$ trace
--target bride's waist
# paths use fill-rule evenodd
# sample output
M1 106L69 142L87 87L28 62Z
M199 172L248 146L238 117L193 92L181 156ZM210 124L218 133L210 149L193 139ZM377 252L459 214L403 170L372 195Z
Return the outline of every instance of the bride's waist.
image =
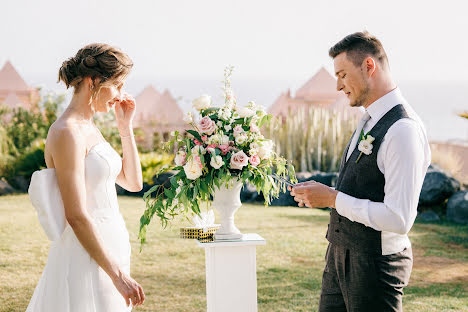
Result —
M99 210L93 210L89 211L89 213L91 217L94 221L103 222L109 220L109 221L114 220L123 220L123 218L119 210L101 209L103 210L97 209Z

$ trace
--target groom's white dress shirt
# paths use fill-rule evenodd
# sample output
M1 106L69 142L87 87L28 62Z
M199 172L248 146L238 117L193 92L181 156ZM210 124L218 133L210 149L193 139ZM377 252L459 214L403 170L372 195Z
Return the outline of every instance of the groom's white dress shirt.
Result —
M400 119L391 126L384 137L377 155L377 164L380 171L384 174L385 182L384 190L385 194L383 202L375 202L365 199L359 199L340 192L337 195L335 205L338 213L352 221L358 222L381 232L382 254L387 255L399 252L412 245L407 235L415 220L420 193L426 172L431 160L431 152L424 125L419 117L403 97L400 90L396 88L371 104L366 110L371 117L364 126L364 133L370 131L377 122L390 110L399 103L403 105L410 118ZM357 146L350 146L347 156L347 160Z

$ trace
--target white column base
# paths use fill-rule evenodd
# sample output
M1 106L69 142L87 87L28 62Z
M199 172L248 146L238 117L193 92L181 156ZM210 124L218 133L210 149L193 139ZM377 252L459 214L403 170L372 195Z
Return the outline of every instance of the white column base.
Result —
M237 240L241 239L243 235L241 234L216 234L215 232L214 236L216 240Z
M199 247L205 247L207 310L209 312L257 312L257 291L256 268L256 245L265 245L266 241L257 234L244 234L240 240L234 241L217 241L206 243L198 243Z

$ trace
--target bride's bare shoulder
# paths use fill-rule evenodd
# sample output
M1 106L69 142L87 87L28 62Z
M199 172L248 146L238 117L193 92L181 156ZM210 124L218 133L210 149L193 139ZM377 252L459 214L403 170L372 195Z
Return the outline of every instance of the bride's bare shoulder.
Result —
M84 146L84 141L80 132L79 126L67 120L62 120L58 119L53 123L49 129L46 141L46 149L48 147L54 149L58 146L62 149L69 147L79 148Z

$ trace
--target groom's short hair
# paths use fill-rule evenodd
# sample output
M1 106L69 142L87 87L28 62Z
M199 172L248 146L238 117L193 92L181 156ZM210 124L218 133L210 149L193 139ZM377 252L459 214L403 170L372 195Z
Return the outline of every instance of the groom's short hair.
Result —
M329 52L329 56L333 58L342 53L346 52L347 58L352 61L355 66L360 66L366 57L371 56L375 58L382 64L386 63L388 66L388 59L382 44L376 37L370 34L366 31L353 33L347 36L330 48Z

